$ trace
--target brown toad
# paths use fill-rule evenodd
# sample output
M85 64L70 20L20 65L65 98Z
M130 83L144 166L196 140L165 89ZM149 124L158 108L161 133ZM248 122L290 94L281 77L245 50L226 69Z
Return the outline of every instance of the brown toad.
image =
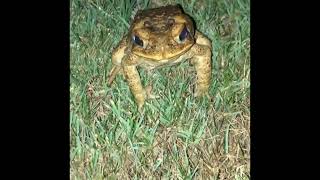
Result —
M182 60L190 59L196 70L197 76L195 91L195 96L200 96L207 95L210 83L211 71L211 41L194 28L193 22L189 16L183 13L182 9L177 5L167 6L139 11L134 18L128 33L120 42L116 48L112 51L112 59L113 67L109 75L108 85L110 85L119 71L122 71L138 106L140 112L146 99L152 97L149 91L143 88L137 68L139 66L149 70L160 67L172 65L184 61Z

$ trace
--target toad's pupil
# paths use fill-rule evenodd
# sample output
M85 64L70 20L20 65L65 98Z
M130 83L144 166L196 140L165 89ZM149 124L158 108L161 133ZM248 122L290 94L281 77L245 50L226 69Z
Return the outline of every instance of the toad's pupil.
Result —
M188 31L186 27L184 27L184 28L181 32L179 36L179 40L182 41L184 41L188 35L189 32Z
M143 39L142 41L139 37L135 35L136 36L133 36L134 43L142 47L143 47Z

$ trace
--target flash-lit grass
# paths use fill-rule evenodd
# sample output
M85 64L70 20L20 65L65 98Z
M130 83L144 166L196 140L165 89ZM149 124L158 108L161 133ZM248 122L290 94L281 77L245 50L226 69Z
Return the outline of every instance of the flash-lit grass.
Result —
M141 1L132 4L128 1L84 0L71 0L71 20L70 24L71 54L70 116L71 138L70 151L71 179L157 179L161 178L168 179L249 179L250 163L250 67L250 12L248 0L211 0ZM203 98L197 99L193 97L193 91L195 76L195 70L187 61L177 66L167 67L157 70L149 74L140 68L140 74L144 85L153 84L153 92L161 98L147 101L143 114L139 114L128 86L121 75L117 76L111 88L107 86L107 75L111 68L111 52L123 36L128 30L132 14L138 7L142 8L180 3L186 13L190 14L195 21L197 28L212 40L213 49L212 62L213 66L212 81L210 91L210 98Z

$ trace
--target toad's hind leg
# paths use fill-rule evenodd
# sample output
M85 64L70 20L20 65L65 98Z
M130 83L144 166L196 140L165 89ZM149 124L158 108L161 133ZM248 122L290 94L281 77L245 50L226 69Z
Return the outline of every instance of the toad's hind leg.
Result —
M116 76L120 71L121 70L121 66L114 65L111 70L109 74L108 82L108 86L112 86L111 85Z
M196 97L206 95L208 95L208 90L210 85L211 75L211 70L212 72L211 65L211 44L210 40L203 36L201 33L198 32L196 33L197 43L192 47L194 55L191 61L194 65L196 70L197 76L195 91L195 95Z

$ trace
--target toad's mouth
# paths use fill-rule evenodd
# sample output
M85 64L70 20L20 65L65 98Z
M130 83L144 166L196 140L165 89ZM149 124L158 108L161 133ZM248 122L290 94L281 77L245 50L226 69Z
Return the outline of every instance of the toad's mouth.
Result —
M157 50L149 50L133 49L133 53L141 57L149 59L155 61L160 61L165 59L170 60L170 59L174 59L184 54L188 51L189 51L193 44L189 44L183 47L183 48L176 51L172 49L168 49L160 48Z

